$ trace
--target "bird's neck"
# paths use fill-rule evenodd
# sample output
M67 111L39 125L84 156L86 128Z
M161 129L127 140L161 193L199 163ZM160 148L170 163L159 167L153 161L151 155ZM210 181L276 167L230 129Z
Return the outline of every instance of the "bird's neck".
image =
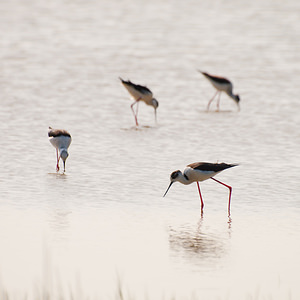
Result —
M68 153L67 149L63 148L61 148L60 151L60 156L64 162L66 160L69 154Z
M186 185L191 183L192 181L191 182L187 175L183 173L183 174L181 173L178 177L178 178L177 180L181 183Z
M60 155L64 152L67 152L68 154L68 149L66 148L61 148L59 149Z
M238 95L233 94L232 89L231 89L226 92L228 96L232 98L232 99L236 101L237 99L236 100L237 96Z
M233 93L231 88L227 90L226 93L229 97L234 98L235 96Z

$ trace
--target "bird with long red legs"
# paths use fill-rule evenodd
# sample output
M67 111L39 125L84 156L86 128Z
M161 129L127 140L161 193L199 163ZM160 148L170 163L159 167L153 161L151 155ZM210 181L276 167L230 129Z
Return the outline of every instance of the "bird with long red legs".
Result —
M188 164L183 173L179 170L172 172L170 176L170 183L163 197L166 195L173 183L177 181L183 184L187 185L196 182L197 184L199 194L201 203L201 215L203 215L204 202L201 194L199 182L204 181L208 179L211 179L221 184L229 189L228 213L230 217L230 209L231 201L232 187L214 178L213 177L224 170L232 167L237 166L237 164L217 163L199 162Z
M209 100L207 107L207 111L209 111L209 109L210 105L217 95L218 95L217 106L217 111L219 111L220 103L220 97L222 92L225 92L228 96L234 100L238 107L238 110L240 110L240 106L239 104L240 100L240 96L236 94L233 94L233 85L231 81L224 77L217 76L208 74L208 73L198 70L215 88L217 90L213 97Z
M146 104L151 106L154 108L155 120L156 124L157 122L157 112L156 112L159 105L158 101L154 98L153 99L153 94L150 89L145 86L135 84L130 81L130 80L126 81L121 78L118 79L120 79L122 84L127 90L132 97L133 97L134 101L131 105L131 109L133 113L135 120L136 126L139 126L137 117L138 113L138 106L140 101L142 101ZM136 106L136 110L135 112L133 108L135 104Z
M60 168L59 169L59 165L60 157L63 161L64 171L65 173L65 168L66 160L69 156L68 149L70 145L72 140L71 136L69 132L63 129L54 129L51 127L49 127L48 134L49 140L51 144L55 147L57 159L56 170L58 172Z

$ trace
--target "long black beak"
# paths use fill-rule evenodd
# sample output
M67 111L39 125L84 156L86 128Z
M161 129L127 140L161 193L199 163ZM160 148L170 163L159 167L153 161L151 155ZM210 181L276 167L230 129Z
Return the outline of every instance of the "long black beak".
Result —
M165 196L174 182L175 181L171 181L170 184L165 193L163 196L164 198Z
M156 108L154 108L155 120L156 125L157 123L157 115Z
M64 171L65 173L65 160L63 160Z

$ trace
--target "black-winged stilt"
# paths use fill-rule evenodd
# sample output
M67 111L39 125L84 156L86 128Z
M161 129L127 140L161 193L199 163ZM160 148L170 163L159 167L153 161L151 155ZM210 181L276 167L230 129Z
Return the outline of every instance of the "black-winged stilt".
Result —
M69 155L68 153L68 149L71 143L72 138L71 137L70 133L65 130L59 129L54 129L50 127L49 126L48 134L49 140L51 143L56 149L57 161L56 170L58 173L59 169L59 162L60 158L63 160L64 170L65 173L65 164L66 160Z
M120 77L121 82L125 88L126 88L130 95L134 98L135 102L131 104L131 108L135 118L136 126L138 126L137 116L138 112L138 107L139 101L143 101L144 102L148 105L153 106L155 115L155 122L157 119L156 114L156 110L159 104L157 100L153 98L153 94L150 89L149 90L146 86L138 85L137 85L128 80L129 81L125 81L121 78ZM136 111L134 111L133 107L136 103L137 105Z
M183 173L179 170L172 172L170 176L170 184L163 196L164 197L174 182L178 181L183 184L187 185L193 182L197 182L198 189L201 203L201 213L203 213L203 209L204 205L200 189L199 182L206 180L210 178L219 183L227 187L229 191L228 214L230 215L230 205L231 199L232 187L222 182L217 180L213 177L219 173L224 170L232 167L237 166L237 164L215 163L201 162L197 162L187 165L187 166Z
M203 74L205 78L209 80L210 82L216 89L217 90L214 96L208 101L207 112L211 103L218 94L217 106L217 110L219 110L220 96L222 91L223 92L224 92L235 101L238 107L238 110L240 110L240 106L239 105L240 99L239 95L237 95L233 94L233 84L227 79L223 77L215 76L209 74L205 72L198 70L199 72Z

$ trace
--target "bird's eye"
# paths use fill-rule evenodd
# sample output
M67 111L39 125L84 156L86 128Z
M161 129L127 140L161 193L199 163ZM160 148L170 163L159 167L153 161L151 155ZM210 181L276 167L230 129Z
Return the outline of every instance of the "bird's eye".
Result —
M178 177L178 171L174 171L171 175L171 179L174 179Z

